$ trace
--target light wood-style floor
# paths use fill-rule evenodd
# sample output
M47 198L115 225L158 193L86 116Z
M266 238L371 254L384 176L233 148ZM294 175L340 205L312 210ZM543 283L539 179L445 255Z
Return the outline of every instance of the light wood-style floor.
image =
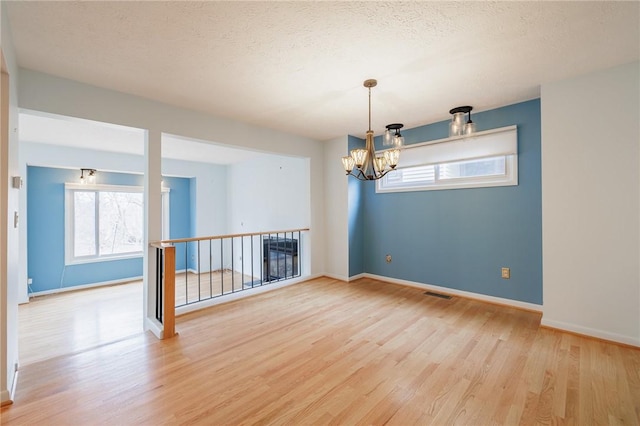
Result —
M22 366L63 355L84 351L141 333L143 327L142 280L129 283L95 288L86 290L67 292L31 298L30 302L19 306L19 359Z
M1 409L2 424L209 424L325 424L466 425L513 424L640 424L640 350L538 327L541 315L460 298L446 300L424 295L421 290L365 279L347 284L326 277L178 317L176 338L161 342L145 332L69 355L26 365L20 372L15 404Z
M185 274L184 272L176 274L175 284L176 296L176 306L188 304L239 291L249 287L253 280L255 286L262 285L258 277L253 279L250 276L228 270L218 271L204 272L200 274L190 272Z

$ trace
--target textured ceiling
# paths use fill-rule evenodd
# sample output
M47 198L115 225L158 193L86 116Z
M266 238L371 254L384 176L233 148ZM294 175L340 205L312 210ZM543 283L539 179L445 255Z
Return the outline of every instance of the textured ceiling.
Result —
M469 104L479 111L537 97L541 84L637 60L640 52L640 2L184 2L7 2L7 9L19 66L168 103L320 140L347 134L363 135L367 125L367 93L361 82L370 77L380 81L372 94L373 130L380 133L386 123L403 122L408 128L449 118L449 108Z

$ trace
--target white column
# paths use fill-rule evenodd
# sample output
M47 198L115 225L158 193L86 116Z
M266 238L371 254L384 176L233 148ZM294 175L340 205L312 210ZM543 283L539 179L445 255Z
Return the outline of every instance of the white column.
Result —
M144 276L143 285L144 321L144 328L153 332L158 338L162 338L163 326L155 317L156 287L156 256L155 249L149 247L149 242L161 240L162 232L161 160L161 132L157 130L146 130L145 135L145 166L144 189L144 202L145 228L144 239L145 249L143 269Z
M4 71L4 60L2 68L0 92L0 133L0 253L0 372L0 377L2 381L0 388L0 399L2 403L9 402L11 382L9 378L10 368L8 368L8 331L9 327L18 328L16 319L8 317L8 293L7 252L8 246L7 242L8 220L8 191L9 183L8 179L9 131L9 114L8 97L9 93L8 76Z

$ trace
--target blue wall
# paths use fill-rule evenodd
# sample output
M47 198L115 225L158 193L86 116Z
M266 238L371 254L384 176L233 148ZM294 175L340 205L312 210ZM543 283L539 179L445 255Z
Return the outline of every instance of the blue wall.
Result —
M367 182L362 187L363 229L362 254L364 272L378 275L538 304L542 304L542 231L541 208L541 146L540 100L538 99L472 115L479 131L513 125L518 126L519 172L519 186L410 192L376 194L374 182ZM402 131L407 144L448 137L448 121ZM511 280L503 280L499 274L502 266L511 268ZM385 263L385 254L393 255L392 263ZM350 275L357 271L355 264L352 272L350 263ZM355 251L350 247L350 255Z
M28 166L27 172L27 224L28 276L33 279L30 292L37 292L94 283L124 279L142 276L142 257L65 266L65 219L64 215L65 203L65 182L78 182L78 170ZM170 231L172 239L190 236L190 208L189 179L177 178L164 178L165 185L171 188L170 197ZM98 183L105 184L143 186L143 176L131 174L99 172Z
M164 186L170 188L170 234L168 239L190 238L195 236L192 224L192 212L195 211L195 195L191 191L192 182L196 178L163 177ZM176 244L176 270L186 270L185 265L184 244Z

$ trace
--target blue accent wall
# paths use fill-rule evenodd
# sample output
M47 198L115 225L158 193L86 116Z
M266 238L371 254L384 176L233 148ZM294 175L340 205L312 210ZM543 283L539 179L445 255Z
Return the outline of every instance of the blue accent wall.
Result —
M165 239L172 239L189 238L194 236L192 222L192 213L195 201L191 192L191 181L196 180L194 178L163 177L164 186L170 188L170 196L169 200L170 206L170 235ZM185 269L184 244L176 244L176 269L181 270Z
M364 272L378 275L537 304L542 304L542 230L541 207L541 144L540 100L536 99L472 115L479 131L514 125L518 126L519 174L519 186L388 193L376 194L374 182L366 182L362 187L362 245L354 238L350 243L350 255L356 255L353 272L358 272L356 265L360 258L356 252L361 249ZM404 131L405 143L410 144L448 137L448 120ZM500 274L501 267L511 267L511 280L503 280ZM393 263L386 263L385 254L393 255Z
M79 171L74 169L65 169L29 166L27 170L27 224L28 276L34 280L29 292L38 292L95 283L124 279L142 276L143 261L142 257L121 260L105 261L65 266L65 182L78 182ZM190 206L189 179L177 178L165 178L165 185L171 188L170 197L170 231L172 239L190 235ZM103 184L143 186L143 176L132 174L99 172L98 183Z
M181 265L187 267L176 269L180 270L188 268L193 271L197 271L198 269L196 255L198 247L198 242L190 242L185 244L178 244L176 247L176 255L181 257ZM192 203L191 214L191 235L196 235L196 221L197 185L198 183L195 177L189 180L189 189L191 196Z

